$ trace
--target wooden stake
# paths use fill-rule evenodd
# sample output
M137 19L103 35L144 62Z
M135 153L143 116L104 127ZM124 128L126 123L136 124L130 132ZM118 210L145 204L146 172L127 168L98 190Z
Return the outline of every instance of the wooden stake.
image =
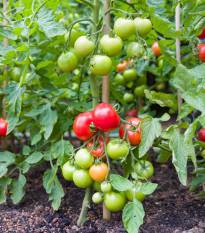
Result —
M179 3L176 8L175 13L175 14L176 20L175 18L176 24L176 31L180 31L180 3ZM180 37L177 37L176 40L176 58L179 63L181 62L180 47ZM180 92L178 88L177 92L178 96L178 113L179 113L181 109L182 99L180 95ZM179 120L180 125L182 122L182 120Z
M102 86L102 102L104 103L108 103L109 101L109 75L103 77ZM107 209L104 203L103 204L103 219L105 219L110 220L111 216L111 211ZM106 4L104 6L104 12L106 12L110 7L110 0L106 0ZM110 13L108 13L105 17L105 21L108 26L110 26ZM110 30L109 29L107 26L105 26L103 32L104 35L108 34ZM109 137L109 133L105 133L105 136Z
M4 139L2 141L2 148L4 152L7 148L7 139L5 136ZM3 5L4 13L8 12L7 11L7 0L5 0L3 1ZM6 73L6 79L8 79L8 66L7 64L4 68L4 73ZM9 40L6 38L4 38L4 47L7 47L9 44ZM5 109L6 105L4 103L3 105L3 118L6 118L6 114L7 116ZM7 80L3 82L3 89L8 85L8 81ZM4 25L6 25L8 23L4 18Z

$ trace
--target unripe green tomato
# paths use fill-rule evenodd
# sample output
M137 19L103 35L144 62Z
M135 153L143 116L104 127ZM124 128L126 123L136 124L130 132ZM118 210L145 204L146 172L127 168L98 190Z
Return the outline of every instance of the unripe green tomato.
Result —
M75 161L78 166L84 169L88 168L92 165L94 161L94 157L91 154L87 149L82 149L78 150L75 156Z
M117 36L113 38L108 35L105 35L101 38L100 42L102 49L108 56L115 56L121 52L123 45L121 38Z
M112 191L112 186L109 182L103 181L105 182L101 183L101 190L103 193L107 193Z
M144 89L145 91L147 88L147 86L146 85L142 85L140 86L139 86L134 89L134 93L137 97L141 97L141 98L145 97Z
M114 26L114 30L115 34L119 36L120 38L124 40L127 39L134 34L135 34L135 26L134 21L130 19L119 18L115 21Z
M120 160L127 156L127 155L129 151L129 147L127 142L125 141L123 141L119 138L114 138L116 139L112 139L108 142L107 147L107 153L109 157L116 160Z
M17 67L13 68L10 74L12 79L16 82L19 82L20 81L21 73L21 69Z
M154 172L154 169L152 163L148 161L144 160L141 160L135 164L135 168L138 175L144 178L148 179L152 177Z
M93 189L97 191L101 191L101 182L98 182L94 181L93 184Z
M148 35L152 28L152 24L150 20L148 19L144 19L137 17L139 18L135 18L134 21L135 27L139 36L144 36Z
M81 56L87 56L94 50L95 46L94 42L86 38L86 36L80 36L75 42L74 47L77 53Z
M128 82L134 81L137 77L137 72L133 69L128 69L123 72L123 76L125 81Z
M115 212L119 211L125 206L126 202L126 196L124 192L116 192L112 191L110 192L105 194L104 201L104 203L107 209L113 212Z
M90 63L90 70L91 70L93 74L101 76L105 76L109 74L111 72L112 68L112 63L111 59L107 56L100 55L97 55L93 56L93 58Z
M79 55L75 49L73 48L72 47L69 51L73 53L76 57L78 61L78 64L82 59L83 57Z
M133 102L134 98L134 95L131 93L126 92L123 96L123 100L128 103L129 103Z
M119 73L117 73L114 80L116 84L124 86L125 84L126 86L126 81L125 81L123 76Z
M132 88L134 86L134 82L130 82L128 83L127 83L126 87L128 88Z
M142 57L145 51L143 46L140 43L136 42L131 42L131 43L127 45L126 50L127 56L131 58L135 58L135 57L139 59Z
M89 174L89 170L87 169L82 169L78 170L75 170L73 174L73 181L76 186L80 188L86 188L92 185L93 181Z
M73 174L75 170L75 167L70 164L70 161L69 161L65 163L62 168L62 174L65 179L69 181L72 181L73 179Z
M141 192L139 192L140 188L140 187L142 184L139 180L138 182L138 186L137 188L135 187L134 186L132 190L126 190L125 193L128 200L132 202L134 197L134 191L135 193L135 199L136 199L141 202L145 199L146 195Z
M161 70L163 68L163 64L164 60L160 57L158 59L158 65Z
M74 70L78 65L78 60L76 56L73 52L66 52L68 53L63 53L58 59L58 65L60 69L64 72L70 72Z
M97 193L94 193L92 197L92 201L97 204L101 203L103 200L102 196L100 192L95 192Z
M70 43L69 44L72 48L74 45L75 41L79 38L81 34L80 31L76 30L77 29L72 29L70 35L69 41ZM69 32L67 32L64 37L65 42L67 42L69 36Z

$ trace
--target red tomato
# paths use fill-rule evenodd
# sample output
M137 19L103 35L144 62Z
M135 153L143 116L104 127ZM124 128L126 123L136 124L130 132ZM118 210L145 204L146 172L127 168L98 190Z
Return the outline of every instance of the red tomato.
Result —
M203 128L199 131L198 136L199 140L205 142L205 128Z
M123 60L123 62L118 64L116 67L119 72L123 71L128 65L128 62L125 60Z
M200 50L204 45L205 47L205 44L203 43L199 43L198 45L197 43L197 48Z
M119 116L111 105L107 103L101 103L96 106L93 111L93 122L95 126L99 129L104 132L109 132L115 129L119 126L120 122L120 118Z
M155 56L158 57L162 55L162 53L161 52L157 41L155 41L154 44L153 44L151 49L153 50L151 51L154 51Z
M200 47L199 52L199 59L203 62L205 62L205 46L201 46L203 47Z
M138 117L138 110L136 109L131 109L133 110L129 110L125 115L125 117L129 117L127 116L132 117Z
M73 125L74 132L79 139L83 141L87 141L95 135L95 134L98 130L94 131L96 132L91 132L90 127L91 122L93 122L93 117L92 112L85 112L80 114L76 117L76 118Z
M88 143L87 146L88 149L94 157L95 158L99 157L98 158L102 157L100 158L105 158L105 153L103 153L104 149L104 141L102 135L99 137L99 141L97 146L96 144L96 148L93 150L92 151L93 144L93 140ZM110 141L109 138L105 137L106 143L108 143ZM97 142L97 137L96 140Z
M7 134L7 130L8 122L7 124L6 119L2 118L0 118L0 136L6 136Z
M197 36L199 39L205 39L205 27L204 27L201 34Z
M136 132L131 131L133 130L128 130L127 132L128 136L131 146L135 146L140 144L141 140L141 129L138 125L137 129L139 130ZM136 126L140 123L141 123L142 120L138 118L130 118L125 121L129 122L133 123L132 124ZM119 135L121 139L124 137L124 128L123 124L122 124L119 129ZM128 129L132 127L131 125L127 124L126 125L126 129ZM125 139L126 141L126 138Z

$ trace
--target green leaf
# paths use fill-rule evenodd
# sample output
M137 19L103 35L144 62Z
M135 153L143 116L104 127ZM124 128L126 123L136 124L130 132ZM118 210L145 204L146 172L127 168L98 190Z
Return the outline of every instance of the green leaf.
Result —
M12 202L15 204L16 204L21 201L21 200L25 194L24 188L23 190L25 183L26 185L26 179L24 175L20 174L18 179L16 179L12 180L11 185L12 187L10 191L11 195Z
M205 127L205 115L202 115L198 117L199 122L200 122L204 129Z
M147 195L149 195L154 192L158 185L159 184L147 182L146 183L142 183L141 187L140 185L140 190L139 191Z
M10 152L6 151L4 152L0 152L0 178L5 175L8 170L8 166L9 166L15 163L15 159L16 155Z
M16 40L17 38L17 36L15 35L13 35L13 31L12 30L7 28L8 29L4 29L0 27L0 34L1 36L12 40Z
M205 94L201 92L187 92L182 95L184 96L182 96L185 101L192 107L202 112L203 116L205 113Z
M27 173L30 168L30 166L28 162L24 161L20 164L20 167L23 174Z
M39 30L45 33L47 37L52 38L50 37L54 37L58 35L62 35L66 33L67 31L64 29L63 29L61 24L55 21L54 20L55 16L53 15L53 11L49 9L45 8L47 7L42 7L37 14L37 18L36 22L38 23Z
M178 114L177 121L179 121L179 120L184 118L193 111L194 108L189 105L185 102L181 105L180 109L180 113Z
M32 137L31 144L31 145L35 145L37 143L41 140L42 136L40 133L37 133L36 135Z
M196 172L196 178L195 176L189 184L190 188L189 191L192 192L197 188L204 182L205 182L205 168L198 168Z
M196 7L190 12L188 13L191 14L200 14L204 13L205 9L205 7L204 2L202 3L200 3L196 6L198 7Z
M170 119L170 115L168 113L164 113L163 116L158 120L163 121L168 121Z
M26 162L30 163L31 164L37 163L38 162L43 158L43 154L40 152L35 152L31 154L26 160Z
M124 225L125 230L129 233L135 233L139 231L139 227L143 224L143 219L145 215L143 207L141 203L135 199L133 200L135 201L126 204L123 210L123 214L122 217Z
M122 163L122 165L124 169L124 177L128 178L128 177L132 170L131 161L131 154L129 153L126 157L126 161L125 159Z
M132 182L126 178L122 177L123 176L111 174L110 176L110 180L112 185L116 190L121 191L132 190L132 186L133 186Z
M45 61L43 61L39 63L38 64L36 68L36 70L38 70L47 66L51 64L52 63L54 62L47 60Z
M144 154L149 150L153 143L155 138L160 136L162 130L161 125L158 118L154 118L154 119L150 116L146 116L142 121L140 125L140 127L142 131L141 138L141 142L139 148L139 158L143 157Z
M161 150L157 158L156 162L160 163L164 163L165 162L169 159L172 154L172 152L167 150L161 149Z
M2 177L0 180L0 204L4 203L5 201L6 203L7 196L6 198L7 190L7 186L10 185L11 181L11 180L10 178Z
M31 148L29 146L25 145L24 147L23 145L23 155L29 155L31 151Z
M189 126L185 132L184 134L185 138L184 137L184 142L188 144L188 143L192 142L193 137L194 137L198 121L198 119L195 119L195 121L189 125Z

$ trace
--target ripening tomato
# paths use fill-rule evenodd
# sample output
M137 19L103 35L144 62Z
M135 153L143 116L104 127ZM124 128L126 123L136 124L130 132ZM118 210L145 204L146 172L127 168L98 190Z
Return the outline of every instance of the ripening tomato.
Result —
M125 84L126 86L126 81L125 81L123 76L119 73L117 73L114 80L116 84L124 86Z
M129 19L118 18L115 22L114 25L114 30L115 34L119 36L120 38L124 40L127 39L134 34L135 34L135 25L133 20Z
M61 54L61 55L58 59L58 65L60 69L64 72L70 72L74 70L78 65L78 60L76 56L73 52L69 52L65 53Z
M123 71L128 65L128 62L125 60L123 60L123 62L118 64L116 67L119 72Z
M138 110L136 109L132 109L128 111L125 115L125 117L138 117Z
M109 36L110 35L105 35L101 38L100 42L102 49L108 56L115 56L121 52L123 45L122 41L120 37L116 36L114 38Z
M101 182L105 180L106 177L108 172L108 168L107 164L106 164L102 162L101 164L97 165L93 164L89 169L89 173L91 178L95 181L97 182Z
M90 70L91 70L93 74L101 76L105 76L109 74L112 70L112 61L108 56L100 55L94 55L90 63Z
M90 129L90 125L93 121L93 116L92 112L85 112L80 114L79 114L76 118L73 125L74 132L77 137L81 140L83 141L87 141L94 136L98 129L95 130L95 132L92 132Z
M119 126L120 122L120 117L111 105L107 103L101 103L96 106L93 111L93 122L95 126L99 129L104 132L109 132L115 129Z
M79 38L81 34L80 31L76 30L78 29L73 29L72 28L71 33L70 32L67 33L65 34L64 39L66 43L68 39L68 36L69 38L69 45L72 47L74 46L75 41ZM70 33L70 38L69 35L69 33Z
M139 36L146 36L150 32L152 28L152 24L150 20L148 19L143 19L138 17L134 19L134 21L135 27Z
M77 165L81 168L85 169L90 167L93 163L94 162L94 158L87 149L83 149L83 148L79 150L78 150L75 156L75 161Z
M135 69L128 69L123 72L123 77L126 82L130 82L135 80L137 77L137 73Z
M115 212L119 211L125 206L126 202L126 196L124 192L116 192L112 191L110 192L105 194L104 201L104 203L107 209L113 212Z
M137 172L140 177L147 179L151 178L153 176L154 170L152 163L148 161L144 160L142 160L138 161L135 165L136 172Z
M161 52L157 41L156 40L152 46L152 48L151 48L157 58L158 57L162 55L162 53Z
M69 181L73 181L73 174L75 170L75 166L71 165L70 162L71 161L69 161L65 163L62 168L62 174L65 179Z
M94 42L86 38L86 36L80 36L75 42L74 47L77 52L80 56L87 56L94 50L95 46Z
M137 42L132 42L128 44L126 48L126 52L128 57L133 58L135 57L139 59L142 57L145 51L144 47L139 43Z
M107 145L107 153L109 157L115 160L120 160L127 156L127 155L129 151L129 147L127 142L125 141L121 141L123 140L119 138L115 138L111 140L110 141Z
M136 125L140 125L140 124L142 120L138 118L130 118L126 120L126 121L131 123L137 127L138 131L134 132L133 130L129 130L129 129L133 127L132 126L128 124L126 124L126 129L128 130L127 132L128 138L131 145L131 146L135 146L140 144L141 140L141 130L140 126L138 126ZM122 124L119 129L119 135L121 139L124 137L124 128L123 124ZM126 141L126 138L125 139Z
M199 50L199 59L203 62L205 62L205 46L202 46Z
M205 39L205 27L204 27L200 35L196 36L200 39Z
M102 134L99 138L98 146L97 144L95 149L93 149L93 140L88 143L87 146L88 149L94 157L95 158L105 158L105 153L103 153L104 151L104 142ZM109 141L109 138L105 137L106 143L110 142ZM97 137L95 140L97 141Z
M7 129L8 123L7 123L5 118L0 118L0 136L6 136L7 134Z
M145 199L146 195L143 193L139 191L142 184L142 182L138 181L138 185L137 187L133 187L132 190L126 190L125 193L128 200L132 202L134 198L134 192L135 194L135 199L136 199L141 202Z
M198 136L199 140L205 142L205 128L204 128L200 129L200 130L198 134Z
M80 170L75 170L73 174L73 181L76 186L80 188L86 188L92 185L93 181L90 175L89 174L89 170L87 169L78 169Z
M97 204L101 203L103 200L102 196L100 192L95 192L97 193L94 193L92 197L92 201Z

